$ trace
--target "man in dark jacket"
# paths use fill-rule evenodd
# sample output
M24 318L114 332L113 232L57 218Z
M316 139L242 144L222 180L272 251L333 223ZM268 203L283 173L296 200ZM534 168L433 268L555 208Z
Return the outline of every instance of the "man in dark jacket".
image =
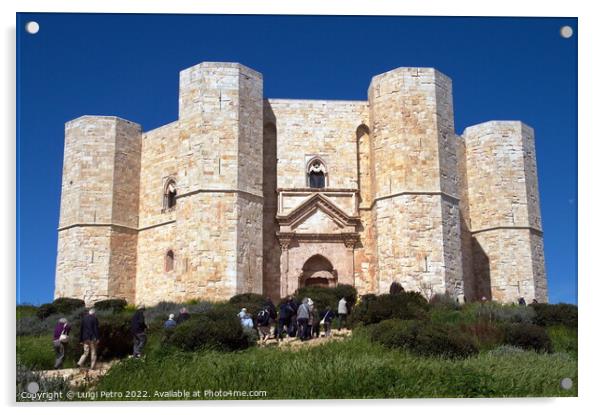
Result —
M99 340L99 322L95 315L95 310L92 308L82 319L80 333L80 343L82 343L84 351L77 364L77 366L81 368L89 355L91 355L91 362L90 369L94 369L96 361L96 351Z
M278 332L277 337L280 341L285 331L284 328L286 325L287 331L290 331L291 319L293 313L293 309L290 305L290 299L285 299L280 306L279 316L278 323Z
M141 305L136 311L132 319L132 332L134 337L133 358L140 358L141 354L143 350L147 340L145 331L147 327L145 323L144 313L145 307Z
M278 330L277 325L277 313L276 308L270 297L267 297L264 304L264 309L267 309L269 314L269 324L270 332L273 328L274 334L274 339L275 337L276 339Z

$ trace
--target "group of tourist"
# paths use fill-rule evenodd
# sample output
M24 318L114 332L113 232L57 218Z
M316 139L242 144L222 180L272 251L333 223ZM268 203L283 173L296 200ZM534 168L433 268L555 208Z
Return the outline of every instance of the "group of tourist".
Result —
M260 340L264 345L271 336L279 341L283 340L285 336L289 338L297 338L304 341L320 336L320 327L324 326L324 337L331 337L331 328L333 320L338 317L338 328L347 327L348 304L345 298L341 298L338 303L338 308L336 313L328 306L320 311L311 298L304 298L300 303L292 297L287 297L281 304L278 310L270 298L266 299L264 304L254 319L245 307L238 314L243 329L250 330L256 329L259 335ZM79 340L83 347L83 353L77 363L77 367L81 368L90 356L90 368L95 369L97 357L97 349L100 339L99 323L94 307L83 316L80 327ZM133 338L133 358L140 358L142 354L147 341L146 331L147 327L144 314L145 306L138 306L131 320L131 331ZM70 333L71 327L66 318L60 318L55 326L53 338L53 346L55 353L55 369L60 369L63 364ZM173 314L169 315L163 326L167 330L173 329L190 318L190 314L186 308L182 306L177 317Z
M334 318L338 316L338 330L347 325L348 305L345 298L339 299L337 314L328 306L320 311L311 298L305 298L300 302L289 296L281 304L278 310L270 298L267 298L263 306L257 314L256 323L260 341L265 344L271 336L278 341L282 341L285 335L289 338L297 338L304 341L320 336L320 330L323 325L325 337L331 337L331 328ZM243 328L253 328L253 319L244 307L239 314Z

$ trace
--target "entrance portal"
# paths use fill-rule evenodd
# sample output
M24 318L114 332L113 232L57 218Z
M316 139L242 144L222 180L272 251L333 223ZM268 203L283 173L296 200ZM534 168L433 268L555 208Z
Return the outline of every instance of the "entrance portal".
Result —
M337 285L337 274L329 260L321 255L314 255L305 262L302 269L303 271L300 277L299 286L302 287L314 286L333 287Z

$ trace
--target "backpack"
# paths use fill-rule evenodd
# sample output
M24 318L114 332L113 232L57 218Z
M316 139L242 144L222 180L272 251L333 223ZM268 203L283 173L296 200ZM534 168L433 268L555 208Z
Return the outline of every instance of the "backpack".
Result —
M264 309L260 311L259 312L257 316L257 322L261 325L267 325L267 324L269 321L269 312L265 309Z

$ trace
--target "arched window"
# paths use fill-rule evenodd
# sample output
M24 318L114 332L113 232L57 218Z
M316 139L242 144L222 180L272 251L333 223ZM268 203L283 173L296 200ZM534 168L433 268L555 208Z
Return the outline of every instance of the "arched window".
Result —
M169 210L175 208L176 202L176 198L177 194L176 185L175 181L173 179L169 179L166 183L164 191L164 201L163 205L165 210Z
M175 263L175 258L173 250L169 249L171 250L168 250L165 256L165 272L168 272L173 271Z
M323 161L317 158L313 158L308 164L307 169L307 183L310 188L322 188L326 187L326 183L327 171Z

